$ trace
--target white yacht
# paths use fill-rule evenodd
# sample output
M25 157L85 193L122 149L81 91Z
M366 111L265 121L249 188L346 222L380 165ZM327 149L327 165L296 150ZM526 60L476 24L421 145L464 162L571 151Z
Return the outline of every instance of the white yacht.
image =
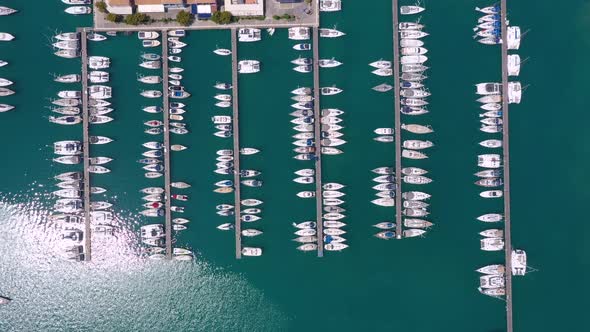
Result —
M511 264L512 274L515 275L522 276L526 274L527 270L527 255L525 251L520 249L514 249L513 251L512 249L511 260Z
M403 147L408 149L419 150L429 148L433 146L434 145L431 141L415 140L404 140L402 144Z
M341 11L341 0L319 0L319 5L320 11L327 12Z
M411 39L405 38L407 39L401 39L400 42L400 47L420 47L424 45L424 42L418 39Z
M521 34L520 27L516 26L511 26L507 27L507 46L509 50L518 50L520 46L521 40Z
M6 33L0 32L0 41L10 41L14 39L15 37L9 33Z
M517 54L511 54L507 56L508 75L511 76L518 76L520 72L521 60L520 56Z
M238 62L238 72L243 74L256 73L260 71L260 62L256 60L242 60Z
M479 221L486 222L499 222L503 220L503 215L498 213L488 213L490 214L485 214L480 216L477 218Z
M321 28L320 27L319 32L320 37L333 38L335 38L340 37L345 35L345 33L335 29Z
M411 175L407 175L402 178L405 183L412 184L420 185L427 184L432 182L432 179L431 179L427 177L418 175L419 176Z
M400 38L405 39L420 39L429 35L429 34L420 30L403 30L399 32L400 34Z
M242 250L242 255L247 256L261 256L262 254L262 250L261 248L251 247L243 247Z
M372 203L380 206L389 207L393 207L395 204L395 200L392 198L379 198L371 201Z
M343 62L338 61L333 58L331 59L320 59L318 63L319 63L319 67L324 68L330 68L337 67L343 64L341 63Z
M16 10L8 7L2 6L0 6L0 16L5 16L13 14L19 11Z
M404 225L405 227L414 228L428 228L434 225L433 224L433 223L423 219L411 218L404 218Z
M288 29L288 38L292 40L309 40L311 36L310 35L310 28L308 27L292 27ZM296 47L296 50L304 50L311 49L311 45L309 44L298 44L298 45L302 45L297 49ZM310 47L309 48L302 46L304 45L308 45Z
M403 15L410 15L419 13L425 10L425 8L419 6L411 5L409 6L401 6L400 9L400 14Z
M427 53L428 51L426 48L422 47L405 47L401 48L401 55L407 56L412 55L422 55Z
M373 74L384 77L391 76L393 75L393 69L391 68L379 68L377 69L372 71Z
M251 42L260 41L261 39L261 30L256 28L242 28L238 30L238 41L243 42Z
M478 165L479 167L492 168L497 168L501 167L501 156L498 154L484 154L478 156Z
M432 133L433 131L431 127L430 126L426 126L415 124L403 124L402 123L401 128L409 132L417 134L423 134Z
M407 175L423 175L428 173L428 171L420 168L414 167L404 167L406 168L402 168L402 174Z
M332 95L333 95L341 93L343 90L334 86L332 87L323 87L320 89L321 95L327 95L325 96Z
M392 62L391 61L381 60L377 60L379 61L375 61L369 64L369 66L379 69L386 68L391 68L392 64Z
M159 38L159 33L155 31L139 31L137 37L141 40L150 40Z
M228 49L218 48L212 52L218 55L225 56L227 56L231 54L231 50Z
M401 57L400 62L402 65L407 64L420 64L425 62L429 59L426 56L422 55L406 55Z
M66 8L64 11L69 14L76 15L82 15L89 14L92 12L92 8L91 7L81 6L73 6Z
M505 273L505 266L501 264L494 264L492 265L488 265L480 268L475 271L481 273L483 274L500 275Z
M110 78L110 74L108 72L104 71L90 71L89 74L89 81L92 83L105 83L109 82Z

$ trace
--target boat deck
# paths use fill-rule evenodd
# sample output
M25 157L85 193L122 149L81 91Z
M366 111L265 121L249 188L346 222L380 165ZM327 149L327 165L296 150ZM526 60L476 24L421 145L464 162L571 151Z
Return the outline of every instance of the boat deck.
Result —
M239 129L238 76L238 59L237 54L238 50L237 41L237 32L235 28L231 29L232 65L232 101L233 111L232 115L233 133L234 171L234 183L235 189L234 191L235 205L234 209L235 213L235 254L237 259L241 259L242 255L241 228L241 211L240 160L240 136Z
M84 177L83 181L84 189L84 217L85 231L84 235L85 241L84 246L85 258L86 262L91 260L91 229L90 206L90 188L91 188L89 167L90 165L89 122L88 99L88 68L87 31L84 29L77 29L80 34L81 60L81 72L82 94L82 116L83 120L82 124L83 132L83 171Z
M164 130L163 134L164 152L164 170L165 192L166 197L165 204L165 225L166 247L166 255L168 259L172 259L172 226L171 207L172 203L171 198L170 154L169 109L169 95L168 91L169 79L168 47L167 38L167 30L161 30L162 40L162 61L163 79L162 83L163 95L163 114Z
M392 0L393 20L393 59L394 95L394 130L395 152L395 209L396 231L396 237L401 240L402 232L402 175L401 171L402 167L401 162L402 161L401 154L401 123L400 100L400 79L399 30L399 17L398 12L399 4L398 0Z
M507 0L501 0L500 4L501 8L501 26L502 42L501 46L502 66L502 84L503 96L502 100L503 120L503 128L502 132L503 136L504 182L504 191L503 195L504 203L504 217L505 223L504 227L505 247L505 258L506 278L505 282L506 296L506 314L507 332L513 332L512 299L512 274L511 270L512 266L511 261L512 250L511 239L511 220L510 197L510 161L509 157L510 153L509 142L509 115L508 90L508 74L507 21Z
M313 57L314 105L314 132L316 152L315 171L316 195L316 212L318 257L323 257L324 246L323 245L323 212L322 181L321 127L320 95L319 62L319 29L314 26L312 35L313 43L312 47L313 51Z

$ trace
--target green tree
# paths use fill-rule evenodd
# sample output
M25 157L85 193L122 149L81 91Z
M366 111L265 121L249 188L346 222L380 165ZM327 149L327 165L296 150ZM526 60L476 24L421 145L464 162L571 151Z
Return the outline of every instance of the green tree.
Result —
M232 22L233 21L233 17L231 13L227 11L223 11L223 12L218 11L218 12L213 13L211 20L214 22L218 24L228 24Z
M147 23L150 21L150 17L148 15L141 13L133 13L135 14L128 15L125 17L124 22L129 25L138 25Z
M188 26L192 24L194 20L194 16L190 13L185 11L182 11L178 13L176 17L176 21L180 24L186 26Z
M103 1L99 1L95 3L95 5L99 12L106 13L107 13L107 6L105 2Z
M123 17L122 15L112 14L114 13L109 13L108 15L107 13L106 20L108 21L116 23L119 23L123 21Z

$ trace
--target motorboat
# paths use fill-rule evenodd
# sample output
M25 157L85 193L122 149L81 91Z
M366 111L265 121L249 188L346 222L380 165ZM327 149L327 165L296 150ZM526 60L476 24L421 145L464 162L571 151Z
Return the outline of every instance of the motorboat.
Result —
M310 28L308 27L292 27L288 29L288 38L292 40L309 40L311 37L310 32ZM306 50L305 46L299 46L300 50ZM311 45L309 44L297 44L299 45L308 45L310 46L306 49L311 49ZM294 47L297 51L298 49Z
M404 140L401 147L409 149L418 150L429 148L433 146L434 145L431 141L415 140Z
M52 46L58 49L65 50L77 50L81 47L80 46L78 41L59 41L54 43L53 42Z
M401 57L400 62L402 65L407 64L421 64L427 61L428 59L426 56L422 55L405 55Z
M80 156L76 155L64 155L66 156L62 156L55 158L53 158L53 161L58 163L72 165L79 164L81 161L82 160Z
M343 243L329 243L324 245L324 249L327 251L340 251L344 249L348 248L348 245Z
M241 42L253 42L260 41L261 39L261 30L256 28L240 28L238 31L238 41Z
M308 73L312 71L312 66L310 65L299 65L295 67L294 66L293 70L302 73Z
M476 94L481 95L498 95L502 93L502 85L501 83L487 82L485 83L480 83L476 84Z
M79 116L65 116L57 117L49 116L49 121L53 123L64 125L73 125L78 124L82 122L82 118Z
M391 207L395 205L395 200L392 198L378 198L371 201L374 204L381 206L387 207Z
M313 63L313 59L311 58L307 58L299 57L299 58L292 60L291 63L299 66L310 65Z
M147 98L159 98L162 96L162 92L157 90L145 90L141 92L140 95Z
M303 51L311 50L311 44L307 43L301 43L293 46L293 48L294 50Z
M168 35L174 37L185 37L186 35L186 31L181 29L174 29L176 30L172 30L168 31Z
M341 9L341 0L319 0L319 10L325 12L331 12L340 11Z
M409 73L405 72L407 73L402 73L401 78L404 81L412 82L421 81L427 78L427 76L420 73Z
M404 200L420 201L431 198L431 195L427 193L418 191L408 191L410 192L406 192L402 193L402 198L406 199Z
M431 95L428 91L420 89L402 89L400 92L400 96L407 98L423 98L427 97ZM423 102L411 103L413 105L411 105L406 102L405 103L406 105L411 106L423 106L427 104L428 103Z
M256 60L242 60L238 62L238 72L243 74L256 73L260 71L260 62Z
M109 82L110 78L110 74L108 72L102 71L90 71L89 74L89 81L92 83L105 83Z
M374 169L373 168L372 172L378 174L383 175L387 175L394 174L395 172L393 167L379 167Z
M407 175L402 178L405 183L419 185L428 184L432 182L432 179L429 178L424 176L418 175Z
M405 158L418 160L421 159L427 159L428 157L426 154L421 152L407 149L404 149L403 148L401 156Z
M382 83L382 84L376 86L372 88L374 91L381 92L385 92L389 91L393 89L393 86L390 85L386 83Z
M428 228L434 225L433 224L433 223L423 219L411 218L405 218L404 221L404 225L405 227L414 228Z
M478 233L484 237L493 238L503 238L504 234L504 231L500 229L488 229Z
M478 156L478 165L479 167L492 168L498 168L502 166L501 163L501 156L498 154L484 154Z
M426 126L415 124L401 124L401 128L409 132L416 134L423 134L432 133L433 131L431 127L430 126Z
M319 67L324 68L333 68L342 65L342 62L338 61L333 58L331 59L321 59L318 61L319 65Z
M305 176L303 177L299 177L294 179L293 181L297 183L305 184L309 184L314 183L315 179L314 177L309 176Z
M375 224L372 226L380 229L387 230L392 229L396 227L396 224L392 222L386 221L385 222L381 222L377 224Z
M297 196L301 198L311 198L315 197L315 192L313 191L302 191L298 193L297 192Z
M4 87L0 88L0 97L8 96L13 94L16 93L12 90L7 88L2 88Z
M257 236L262 234L263 232L259 230L255 229L245 229L241 231L242 235L242 236L251 237Z
M378 76L386 77L388 76L392 76L393 74L393 69L389 68L378 68L380 69L373 70L372 73Z
M0 16L5 16L13 14L17 12L19 11L8 7L2 6L0 6ZM0 303L0 304L4 304L5 303Z
M490 178L497 177L501 176L501 171L498 169L488 169L477 172L473 175L484 178Z
M137 37L141 40L150 40L159 38L159 33L155 31L139 31Z
M251 247L243 247L242 250L242 255L247 256L254 256L254 257L263 255L262 254L262 250L261 248Z
M91 7L81 6L73 6L66 8L64 11L69 14L74 15L82 15L89 14L92 12L92 8Z
M261 217L255 215L251 215L245 214L240 217L240 219L241 221L246 222L253 222L262 219Z
M107 144L113 141L114 140L110 138L105 136L90 136L89 139L90 144L95 144L99 145L103 144Z
M320 37L331 38L335 38L340 37L345 35L345 33L335 29L324 28L320 28L319 31L319 33Z
M107 37L103 35L93 32L88 34L87 35L87 39L90 41L103 41L107 39ZM87 2L90 4L90 1Z
M299 229L315 229L316 225L316 222L311 221L307 221L305 222L297 223L293 223L293 226Z
M486 222L499 222L503 220L503 215L498 213L488 213L490 214L485 214L480 216L477 218L479 221Z
M144 61L138 65L140 66L140 67L148 69L157 69L161 68L161 63L158 59L158 61ZM143 83L147 83L151 84L155 83L155 82L145 79L142 78L144 77L141 77L137 80ZM147 76L150 77L152 76Z
M60 141L54 142L54 153L58 155L67 156L77 155L82 154L82 149L83 147L81 142L79 141L70 140L66 140L64 141Z
M170 55L169 57L168 55L168 60L172 62L177 62L177 63L182 61L182 58L179 56L174 55Z
M409 6L401 6L400 9L400 14L403 15L410 15L419 13L425 10L425 8L419 6L411 5Z
M160 41L156 40L142 40L142 46L145 48L150 48L160 46Z
M75 32L69 32L67 33L62 33L54 36L55 39L60 40L69 41L74 40L78 40L79 38L79 33Z
M419 39L428 36L429 34L420 30L403 30L399 32L400 36L400 38L405 39Z
M475 271L483 274L496 275L500 275L505 274L505 266L501 264L494 264L492 265L483 266Z
M404 48L405 47L420 47L424 46L424 42L422 40L416 39L401 39L400 42L400 47Z

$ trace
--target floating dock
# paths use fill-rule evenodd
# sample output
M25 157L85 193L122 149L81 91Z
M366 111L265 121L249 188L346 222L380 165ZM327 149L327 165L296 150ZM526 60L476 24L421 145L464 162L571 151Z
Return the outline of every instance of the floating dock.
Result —
M313 77L314 85L313 89L314 93L314 132L316 152L315 169L316 197L316 212L317 234L317 250L318 257L323 257L324 246L323 245L323 206L322 181L321 127L320 93L319 64L319 29L314 26L312 36L313 40L313 44L312 48L313 52Z
M84 220L85 228L84 237L85 241L84 246L84 257L86 261L91 261L91 227L90 206L91 202L90 197L91 193L90 174L89 170L90 162L89 116L88 105L88 61L87 38L87 31L84 29L77 29L80 34L81 60L81 72L82 94L82 116L83 120L82 124L83 130L83 162L84 210Z
M509 111L508 88L508 64L507 21L507 0L501 0L501 26L502 42L501 46L502 66L502 88L503 94L502 98L503 122L503 149L504 171L504 188L503 192L504 206L504 217L505 223L504 230L505 252L505 267L506 271L505 275L506 309L507 332L513 332L512 301L512 270L511 257L512 253L511 236L511 219L510 196L510 161L509 157L510 153L509 142Z
M401 239L402 235L402 188L401 142L401 123L400 100L400 93L401 87L400 80L400 65L399 30L399 17L398 13L399 9L399 5L398 0L392 0L393 4L393 59L394 95L394 130L395 152L395 204L396 238Z
M167 40L167 30L161 30L162 40L162 61L163 79L162 83L163 95L163 114L164 130L163 134L164 152L164 170L165 192L166 197L165 202L165 227L166 249L166 255L168 259L172 259L172 228L171 207L172 203L171 199L170 153L169 110L169 93L168 89L169 83L168 45Z
M235 204L234 208L235 224L235 254L237 259L241 259L242 255L241 230L241 214L240 167L240 144L239 140L240 136L239 132L238 81L238 65L237 54L238 50L237 43L237 32L234 27L231 31L231 42L232 52L231 56L232 62L232 100L233 112L232 116L233 134L234 171L234 192Z

